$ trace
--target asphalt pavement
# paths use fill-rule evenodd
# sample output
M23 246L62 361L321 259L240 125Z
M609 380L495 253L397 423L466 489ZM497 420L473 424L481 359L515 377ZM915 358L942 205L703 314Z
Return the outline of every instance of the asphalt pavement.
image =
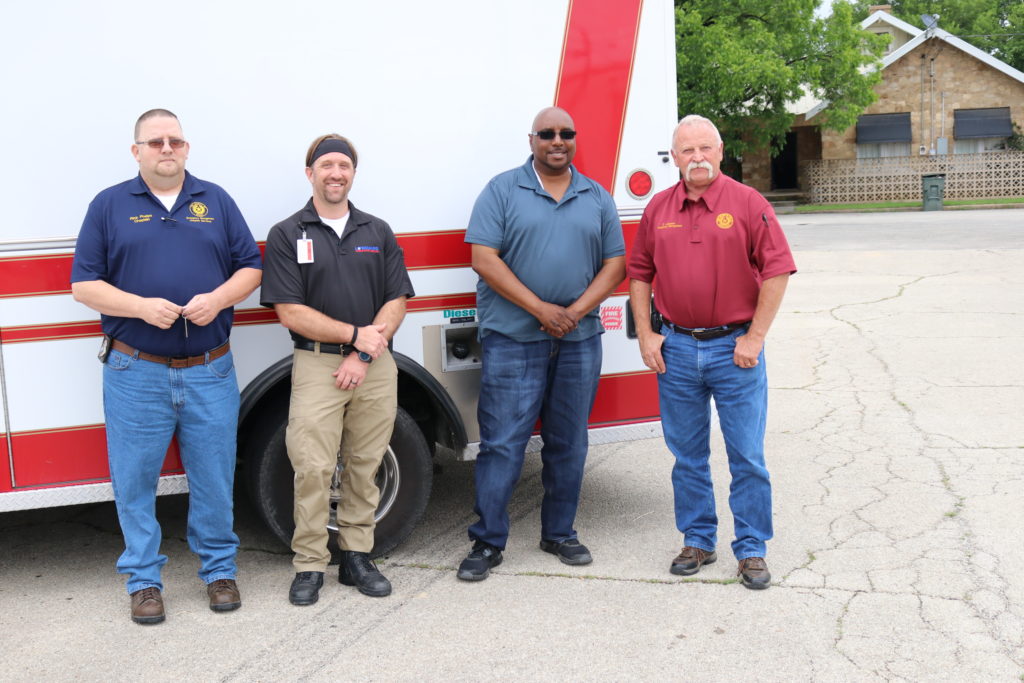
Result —
M480 584L457 582L454 570L469 548L465 530L472 518L472 463L447 464L438 475L427 517L409 541L379 563L394 585L393 596L373 600L337 583L333 572L314 607L292 607L285 597L292 574L289 553L259 525L244 499L239 504L241 611L211 613L184 538L186 498L162 498L157 506L164 525L166 623L149 628L130 623L122 579L112 567L122 547L112 504L0 514L0 670L5 681L72 680L359 681L512 680L682 680L845 681L1024 680L1024 414L1024 210L931 213L794 215L781 216L799 265L767 344L770 397L767 449L774 490L775 539L769 543L770 590L749 591L736 582L724 447L717 432L711 447L720 523L719 560L690 579L670 575L668 565L682 545L672 515L671 457L660 438L591 448L577 528L596 559L589 567L570 567L538 549L540 485L538 458L530 457L512 505L512 534L504 563Z

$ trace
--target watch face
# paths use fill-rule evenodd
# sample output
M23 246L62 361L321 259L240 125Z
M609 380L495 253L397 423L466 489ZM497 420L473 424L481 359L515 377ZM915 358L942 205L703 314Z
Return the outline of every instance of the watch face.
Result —
M360 350L357 355L360 361L368 363L372 361L372 357L367 353Z

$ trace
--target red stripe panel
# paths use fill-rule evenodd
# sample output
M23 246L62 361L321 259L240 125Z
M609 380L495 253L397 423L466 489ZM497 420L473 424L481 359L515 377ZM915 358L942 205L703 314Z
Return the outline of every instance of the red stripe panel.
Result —
M421 233L408 233L396 235L397 241L403 250L407 269L412 270L466 267L471 266L471 246L464 242L465 230L454 230L452 231Z
M605 0L571 0L555 103L570 113L581 136L574 162L580 170L611 192L614 184L640 17L642 0L624 0L616 2Z
M73 255L69 254L0 258L0 298L60 294L70 293L70 275Z
M591 427L652 421L660 419L660 414L656 374L652 371L636 372L602 376L589 422Z
M16 433L11 434L15 470L18 489L47 487L61 485L96 483L110 480L107 462L105 431L102 424L79 427ZM590 426L597 427L653 421L659 419L659 413L656 377L652 371L603 376L600 382L595 405L590 418ZM171 444L162 469L163 474L183 474L176 439ZM0 478L0 492L11 490L9 475Z
M73 483L95 483L109 480L109 470L107 460L105 430L102 424L70 428L16 433L11 434L16 482L19 490L26 487L40 487ZM173 439L161 471L165 474L179 474L184 471L180 462L177 441ZM0 481L0 491L10 491L10 477Z
M279 320L274 309L263 307L258 308L240 309L234 310L233 326L239 326L256 325L278 323Z
M51 324L16 326L7 327L0 329L0 342L7 344L23 342L44 341L63 339L71 339L98 336L102 334L100 323L97 319L96 321L81 321L58 324Z
M407 310L410 312L421 312L439 310L473 308L476 306L476 296L475 292L457 294L416 297L407 301Z

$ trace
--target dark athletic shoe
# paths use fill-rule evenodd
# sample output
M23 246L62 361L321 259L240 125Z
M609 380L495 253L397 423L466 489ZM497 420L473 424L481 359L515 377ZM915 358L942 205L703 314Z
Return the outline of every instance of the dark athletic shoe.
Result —
M589 550L575 538L562 541L556 541L540 540L540 547L543 551L557 555L562 562L569 565L584 565L589 564L593 561Z
M457 578L466 581L481 581L487 578L491 569L501 564L503 560L501 550L481 541L477 541L468 555L461 563L457 573Z

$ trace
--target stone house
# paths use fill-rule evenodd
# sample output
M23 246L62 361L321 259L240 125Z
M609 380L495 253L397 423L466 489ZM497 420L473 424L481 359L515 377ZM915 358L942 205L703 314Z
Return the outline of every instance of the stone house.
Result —
M921 172L961 170L962 179L973 178L977 169L988 168L998 158L1024 156L1005 152L1013 121L1024 126L1024 74L934 24L924 31L891 15L889 5L871 7L873 11L861 24L863 29L892 37L881 64L883 81L876 87L878 99L863 112L856 125L842 132L820 130L814 118L828 107L828 102L806 102L800 109L782 151L773 157L766 151L744 155L742 166L743 181L763 192L797 190L814 197L814 201L862 201L876 196L882 199L919 198ZM1024 196L1024 169L1017 159L1009 175L1017 179L1005 187L999 182L977 181L953 183L952 196ZM880 176L877 194L861 179L859 198L828 191L825 185L855 187L850 178ZM902 172L905 182L892 182Z

